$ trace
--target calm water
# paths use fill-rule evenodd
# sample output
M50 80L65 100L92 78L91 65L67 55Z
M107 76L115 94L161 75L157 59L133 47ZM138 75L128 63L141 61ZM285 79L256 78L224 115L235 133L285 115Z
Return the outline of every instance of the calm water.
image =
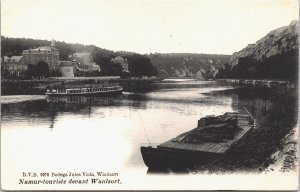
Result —
M297 98L296 91L283 88L277 88L273 89L229 86L220 85L215 82L209 82L190 80L166 80L158 85L158 89L147 93L125 93L119 96L111 97L71 97L52 99L41 96L2 96L1 129L2 174L19 173L28 170L56 170L60 171L67 170L82 170L86 171L93 170L128 173L138 173L145 176L147 169L142 159L139 147L143 145L155 145L174 137L181 133L196 127L198 119L207 115L220 115L226 112L237 111L245 113L244 106L250 111L257 120L259 126L248 140L246 144L232 152L235 158L228 157L221 162L214 163L217 170L256 170L271 163L270 155L280 148L280 139L296 127L297 119Z

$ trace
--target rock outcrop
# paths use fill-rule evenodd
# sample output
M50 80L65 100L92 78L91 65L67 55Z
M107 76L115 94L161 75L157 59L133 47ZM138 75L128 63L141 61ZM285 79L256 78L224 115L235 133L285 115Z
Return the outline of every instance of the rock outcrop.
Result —
M213 78L213 75L218 71L216 70L224 64L224 63L228 63L230 59L231 55L204 54L182 53L169 53L164 54L160 53L156 53L154 54L150 54L149 57L152 63L157 67L158 71L165 71L168 77L195 78L202 79L206 79Z
M285 53L299 48L298 44L299 44L298 34L299 22L295 20L290 23L290 25L279 28L270 32L264 37L259 40L254 44L250 44L239 52L234 52L230 60L230 65L233 66L237 64L240 58L248 57L252 58L256 61L262 61L272 56Z

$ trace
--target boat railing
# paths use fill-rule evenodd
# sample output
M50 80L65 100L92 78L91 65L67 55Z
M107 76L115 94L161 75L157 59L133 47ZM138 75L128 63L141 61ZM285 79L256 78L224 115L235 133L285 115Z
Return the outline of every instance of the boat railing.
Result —
M83 88L97 88L116 86L121 86L117 83L109 83L107 84L63 84L54 86L53 88L60 89L68 89Z

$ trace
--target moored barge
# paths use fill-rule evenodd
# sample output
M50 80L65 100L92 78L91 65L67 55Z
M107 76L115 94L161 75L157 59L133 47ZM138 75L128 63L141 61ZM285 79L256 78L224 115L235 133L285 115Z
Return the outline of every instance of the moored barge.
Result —
M156 147L147 146L141 146L141 152L145 165L150 168L165 168L188 167L199 164L206 163L209 161L220 158L226 154L233 146L241 141L254 127L254 119L249 115L236 112L233 112L218 116L209 116L202 118L198 121L198 127L187 132L183 133L172 139L161 144Z

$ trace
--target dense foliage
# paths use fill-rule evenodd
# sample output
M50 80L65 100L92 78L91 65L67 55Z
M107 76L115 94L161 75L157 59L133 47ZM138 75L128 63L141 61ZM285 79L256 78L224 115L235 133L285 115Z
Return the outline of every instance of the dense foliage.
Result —
M76 52L86 52L91 53L94 62L101 67L101 75L122 75L122 70L121 65L116 63L111 62L111 59L116 57L121 56L130 60L130 69L132 72L131 76L138 76L157 75L157 70L152 64L148 56L134 53L130 52L116 52L105 49L100 48L93 45L72 44L63 42L55 41L55 46L58 50L60 54L60 60L68 60L68 56ZM23 38L9 38L1 36L2 44L1 51L1 55L3 56L22 55L22 51L26 49L35 48L39 46L49 46L51 43L51 41L43 40L39 40Z
M11 78L10 75L9 71L6 69L5 70L3 65L1 65L1 80L4 79L10 79Z
M174 77L178 76L183 71L189 71L190 73L182 76L189 76L193 77L197 72L201 71L203 76L208 76L206 77L211 79L216 69L224 64L230 60L230 55L205 54L180 53L167 53L163 54L159 53L151 54L149 56L152 62L162 74Z
M40 61L36 64L38 65L29 64L28 67L27 74L27 78L34 77L49 77L50 73L50 71L49 67L47 63L43 61Z
M139 76L137 77L146 76L154 76L158 74L157 68L152 64L150 58L142 55L136 54L131 55L127 56L127 58L129 66L129 71L130 71L132 76Z

